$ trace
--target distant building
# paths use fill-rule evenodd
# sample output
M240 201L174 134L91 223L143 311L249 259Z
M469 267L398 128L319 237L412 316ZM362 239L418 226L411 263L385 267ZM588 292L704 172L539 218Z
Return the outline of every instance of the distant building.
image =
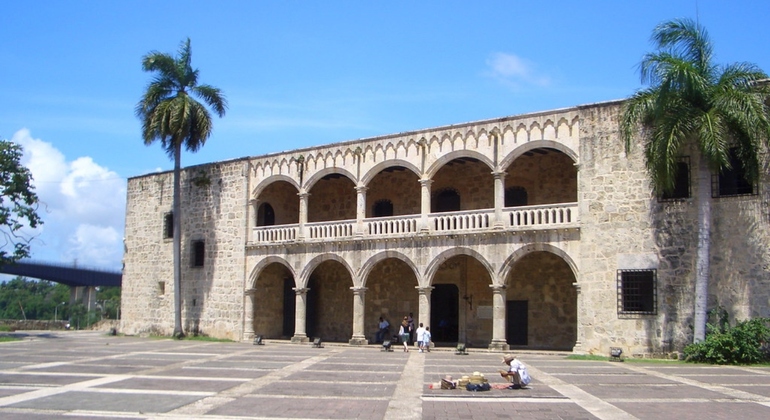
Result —
M466 342L470 347L554 349L607 355L610 347L621 347L630 355L669 354L692 342L696 232L695 194L698 154L681 157L682 176L670 197L653 196L639 146L627 156L617 131L621 101L617 101L428 129L190 167L183 170L182 286L184 330L238 340L250 340L255 334L301 342L319 338L357 345L373 341L380 315L395 325L411 311L417 321L430 326L436 344ZM737 319L770 315L770 269L767 184L743 184L740 172L712 174L711 274L709 308L722 306ZM172 172L131 177L128 189L121 329L128 334L156 332L170 335L173 329Z

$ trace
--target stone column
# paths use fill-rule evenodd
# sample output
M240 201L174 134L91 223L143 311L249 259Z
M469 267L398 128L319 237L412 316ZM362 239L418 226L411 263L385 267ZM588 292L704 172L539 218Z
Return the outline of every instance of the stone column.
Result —
M295 320L295 333L291 340L294 343L305 343L309 341L306 332L306 311L307 293L310 288L294 288L296 295Z
M365 335L365 293L368 288L362 287L351 287L353 294L353 333L352 337L349 341L349 344L354 345L367 345L368 341Z
M508 350L509 346L506 340L506 292L507 286L494 284L489 286L491 287L493 294L493 329L492 340L489 346L489 350Z
M248 219L247 224L247 242L252 243L254 240L254 229L257 225L257 219L258 199L251 199L248 203L248 211L247 215Z
M430 225L428 216L431 212L431 185L433 181L429 179L420 179L421 191L421 225L420 230L426 233L430 231Z
M426 326L430 326L431 312L431 293L434 288L435 287L429 286L424 287L420 286L416 286L419 295L418 298L418 317L417 324L422 323Z
M364 220L366 217L366 192L368 188L364 186L359 186L355 188L357 193L356 221L356 231L355 235L358 237L362 237L364 234Z
M256 289L252 288L245 291L244 296L244 327L243 340L251 340L255 337L254 324L254 315L255 303Z
M492 173L494 180L494 218L493 227L496 229L504 229L503 210L505 203L505 194L504 181L506 173L502 171L494 171Z
M576 300L577 298L577 326L576 324L577 329L576 333L577 336L575 344L573 348L573 352L578 353L582 353L582 339L584 336L584 330L582 322L581 312L584 310L583 307L582 302L581 287L579 283L576 282L572 284L575 288L577 293Z
M310 194L306 192L302 191L298 195L300 200L299 205L299 226L297 236L297 240L304 240L306 236L305 229L305 224L307 223L308 215L308 199Z

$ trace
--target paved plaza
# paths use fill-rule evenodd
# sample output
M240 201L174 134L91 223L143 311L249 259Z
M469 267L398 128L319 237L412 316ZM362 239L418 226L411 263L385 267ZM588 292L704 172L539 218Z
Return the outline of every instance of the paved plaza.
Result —
M527 390L494 389L487 392L432 389L428 386L448 374L456 378L479 371L493 384L504 383L496 372L502 367L500 354L478 349L465 357L446 350L427 353L395 351L383 352L376 346L354 347L324 343L324 348L270 341L264 345L112 336L99 332L16 332L24 341L0 343L0 419L43 419L61 417L72 419L192 419L456 419L522 418L527 419L770 419L770 368L705 366L661 363L623 363L565 360L566 354L521 352L519 358L527 364L534 381Z

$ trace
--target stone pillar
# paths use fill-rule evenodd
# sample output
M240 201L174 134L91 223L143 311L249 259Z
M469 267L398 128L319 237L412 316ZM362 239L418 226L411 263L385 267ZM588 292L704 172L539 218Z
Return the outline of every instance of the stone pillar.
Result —
M494 171L492 173L494 180L494 218L493 227L496 229L503 229L505 225L503 218L503 210L505 203L505 190L504 181L506 173L502 171Z
M295 333L291 340L294 343L305 343L309 341L306 332L306 311L307 293L310 288L294 288L296 295L295 320Z
M581 291L581 287L579 283L576 282L572 284L575 288L577 293L576 300L577 298L577 316L576 323L577 321L576 342L573 348L573 353L583 353L582 344L582 339L584 336L584 330L582 322L581 312L583 311L582 298Z
M252 199L248 201L247 226L247 242L251 243L254 239L254 234L253 236L254 229L257 225L257 221L258 199Z
M244 296L244 318L243 339L248 341L253 339L255 335L254 326L254 315L255 305L256 289L252 288L245 291Z
M422 323L426 326L430 326L431 312L431 293L434 288L435 287L429 286L424 287L420 286L416 286L418 293L418 317L417 324Z
M366 192L368 188L364 186L359 186L355 188L357 193L356 220L357 218L356 227L356 231L355 235L358 237L362 237L364 234L364 220L366 217Z
M365 336L365 293L367 289L364 287L351 287L353 294L353 333L352 337L349 341L349 344L354 345L367 345L368 341Z
M433 181L429 179L420 179L421 191L421 225L420 230L426 233L430 231L429 215L431 212L431 185Z
M306 236L305 229L305 224L307 223L308 215L308 199L310 194L306 192L299 192L298 195L300 200L299 205L299 226L297 236L297 240L304 240Z
M493 294L493 329L492 340L489 346L489 350L508 350L509 346L506 340L506 285L500 285L494 284L489 286L491 287Z

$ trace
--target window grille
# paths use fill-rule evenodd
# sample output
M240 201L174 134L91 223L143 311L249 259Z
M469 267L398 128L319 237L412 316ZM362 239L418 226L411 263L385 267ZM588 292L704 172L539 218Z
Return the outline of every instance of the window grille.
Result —
M691 179L690 162L689 157L681 157L677 163L677 171L675 177L673 190L669 192L663 192L660 196L660 201L670 201L691 198Z
M164 239L174 238L173 237L173 213L169 212L164 215L163 235Z
M618 270L617 275L618 311L618 315L653 315L657 314L657 287L656 270Z
M758 185L746 179L745 171L738 157L736 147L730 150L730 161L731 169L722 171L717 174L712 174L712 198L722 197L737 196L758 195Z

